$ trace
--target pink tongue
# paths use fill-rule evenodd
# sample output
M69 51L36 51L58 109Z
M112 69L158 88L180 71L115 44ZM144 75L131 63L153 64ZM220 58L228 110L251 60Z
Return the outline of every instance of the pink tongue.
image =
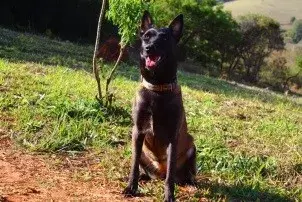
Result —
M156 62L158 58L157 56L150 57L148 56L145 61L146 62L146 66L148 67L152 67L150 68L155 67L156 63Z

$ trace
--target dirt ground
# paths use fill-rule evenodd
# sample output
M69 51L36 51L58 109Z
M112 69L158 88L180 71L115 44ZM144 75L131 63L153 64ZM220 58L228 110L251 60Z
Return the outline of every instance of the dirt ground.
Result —
M4 137L0 134L0 202L5 202L12 201L16 202L23 201L107 201L146 201L146 199L140 198L125 199L120 193L120 188L107 182L104 177L102 169L98 165L96 157L91 155L87 154L81 156L77 155L74 157L57 155L33 154L23 151L15 146L8 137Z

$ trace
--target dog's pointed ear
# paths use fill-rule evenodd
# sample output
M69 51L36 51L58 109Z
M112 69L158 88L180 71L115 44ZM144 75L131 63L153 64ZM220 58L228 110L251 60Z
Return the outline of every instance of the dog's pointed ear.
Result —
M181 14L179 15L170 23L169 28L171 29L173 37L176 39L176 42L180 42L179 41L182 36L183 28L183 15Z
M148 11L144 11L143 17L142 18L140 31L141 35L145 33L146 31L152 27L153 27L153 21L149 12Z

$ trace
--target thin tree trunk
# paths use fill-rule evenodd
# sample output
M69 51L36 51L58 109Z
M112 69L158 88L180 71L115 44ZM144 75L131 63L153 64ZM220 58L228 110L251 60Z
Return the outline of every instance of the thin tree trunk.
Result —
M100 14L98 22L97 34L95 44L95 46L93 58L93 72L95 76L96 82L97 82L98 94L96 97L97 100L101 103L102 103L102 93L100 81L99 70L97 66L97 53L99 49L100 33L101 33L102 23L104 17L107 0L103 0Z
M229 66L228 69L228 79L231 79L232 75L233 77L233 72L236 67L237 66L240 59L239 57L237 58L235 58Z
M221 58L220 69L220 76L222 76L223 72L223 66L225 59L225 54L222 54Z
M121 45L120 50L120 52L117 60L109 75L106 80L105 95L106 99L108 99L109 86L112 79L113 75L117 68L121 60L125 50L126 45Z

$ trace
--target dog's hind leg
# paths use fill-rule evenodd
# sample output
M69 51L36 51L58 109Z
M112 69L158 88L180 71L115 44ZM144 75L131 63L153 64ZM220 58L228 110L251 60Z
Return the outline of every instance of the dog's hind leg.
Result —
M196 163L196 148L194 145L192 148L191 147L187 153L188 156L182 167L177 170L176 177L176 183L183 185L187 184L190 185L194 185L195 183L195 178L197 170Z
M144 169L144 167L143 169L140 165L139 170L140 170L139 181L143 180L141 181L147 181L151 180L151 178L148 174Z

